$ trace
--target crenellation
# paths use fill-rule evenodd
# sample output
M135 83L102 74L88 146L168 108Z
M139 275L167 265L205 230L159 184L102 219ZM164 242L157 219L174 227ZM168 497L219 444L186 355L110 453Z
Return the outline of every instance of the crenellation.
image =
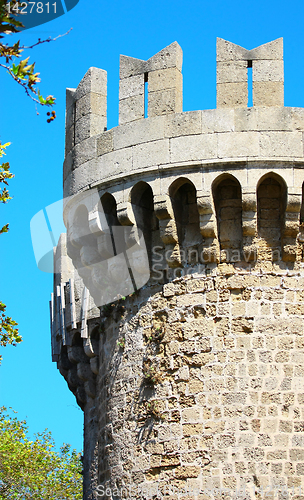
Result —
M175 42L146 61L138 60L121 55L120 85L119 98L119 125L143 119L146 113L148 117L158 116L182 111L182 76L181 72L182 62L182 51L178 44ZM148 92L148 109L145 111L145 93ZM144 88L146 81L148 84L148 90Z
M252 90L253 106L266 106L277 107L284 106L284 81L283 58L283 40L282 38L258 47L249 51L239 46L221 39L217 39L217 107L243 108L247 108L248 104L248 81L247 68L252 67Z
M182 112L182 75L180 70L176 67L170 67L168 68L155 70L148 73L148 117L164 115L175 113Z
M107 75L106 71L96 68L90 68L79 84L77 89L67 89L66 96L66 155L76 145L80 143L86 139L106 130L107 122Z

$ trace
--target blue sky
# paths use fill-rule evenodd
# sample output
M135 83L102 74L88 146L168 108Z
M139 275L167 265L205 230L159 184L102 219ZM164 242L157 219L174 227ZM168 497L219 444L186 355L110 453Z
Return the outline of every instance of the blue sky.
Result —
M24 44L31 45L39 38L55 37L73 28L68 35L54 42L44 44L29 52L32 61L36 61L42 80L40 87L44 95L52 94L56 96L56 121L46 124L46 109L38 109L40 116L36 115L35 106L5 72L1 71L1 106L0 139L2 143L11 142L7 157L16 178L9 184L13 200L1 208L0 226L10 222L10 233L1 235L0 256L1 261L0 299L7 304L7 312L18 322L24 342L16 348L10 347L1 350L4 359L0 371L0 404L13 407L22 419L27 417L31 435L47 427L51 430L58 446L67 441L80 451L82 447L82 413L50 356L49 300L52 289L52 277L39 271L36 266L30 238L30 220L40 209L62 198L62 167L64 152L65 87L75 88L91 65L108 71L108 129L118 124L119 55L123 54L146 60L173 41L180 43L184 53L184 110L215 108L216 98L216 36L221 37L249 49L283 36L285 69L285 105L304 107L304 67L302 63L304 48L303 26L304 4L302 0L282 1L215 0L159 1L114 0L110 2L81 0L73 10L56 20L24 32L20 37Z

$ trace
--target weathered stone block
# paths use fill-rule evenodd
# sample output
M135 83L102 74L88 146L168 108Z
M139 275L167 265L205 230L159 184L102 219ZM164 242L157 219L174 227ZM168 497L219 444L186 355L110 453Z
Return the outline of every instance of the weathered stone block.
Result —
M175 470L175 477L179 479L185 479L199 476L201 470L200 467L196 466L184 466L180 467L177 467Z
M107 97L101 94L97 93L90 92L90 93L83 96L83 97L76 101L76 121L82 117L86 115L91 113L105 117L107 116Z
M247 107L248 103L248 89L247 82L239 82L235 83L219 83L217 86L217 107L219 108L223 107L234 108L243 107Z
M247 82L247 61L243 60L243 61L236 60L238 61L233 61L217 62L217 84L229 83L242 82Z
M101 136L97 138L96 142L97 146L97 156L103 155L107 153L112 152L114 148L113 141L113 130L109 130L109 131L104 132Z
M180 72L182 68L182 62L183 54L181 48L177 42L174 42L150 58L147 62L147 67L149 72L151 71L169 68L177 68Z
M76 101L80 99L87 94L94 92L101 94L105 96L107 95L107 71L97 68L91 67L87 72L77 87L74 97Z
M194 160L208 159L216 156L217 146L217 139L216 135L205 134L200 136L192 136L172 138L170 141L171 159L172 162L176 162Z
M253 62L252 69L253 82L284 82L284 73L283 60L258 60Z
M189 112L172 114L167 116L166 120L165 129L165 133L166 137L175 137L188 135L199 134L202 132L202 111L191 111Z
M114 150L126 147L158 140L164 138L165 134L164 130L166 121L166 117L154 117L140 121L136 121L122 125L113 130L114 138Z
M120 80L119 87L119 100L122 100L127 98L144 94L144 74L139 74L141 75L131 76L131 77Z
M144 118L144 94L141 94L124 99L119 101L119 123L120 125Z
M284 106L284 83L282 82L264 81L258 82L253 82L253 88L252 92L253 98L253 106Z
M96 171L95 182L99 179L101 174L105 178L111 177L120 173L123 173L127 168L130 172L132 169L133 157L132 152L132 148L126 148L121 150L112 152L105 154L98 159L98 170Z
M128 78L133 76L135 75L139 75L143 74L146 70L146 61L127 56L121 55L120 56L120 79Z
M304 130L304 109L300 108L289 108L288 111L289 111L291 115L292 125L292 129L297 130Z
M88 138L101 133L105 131L107 121L106 117L90 113L82 117L76 121L75 128L75 145L83 141Z
M202 113L202 133L227 132L234 131L235 126L234 123L234 119L235 109L216 109L214 110L204 110L200 113Z
M238 131L254 130L261 131L290 131L294 130L290 110L283 107L275 107L257 108L253 107L251 108L243 109L239 108L235 110L235 130Z
M74 126L75 118L75 105L74 100L73 100L71 105L66 107L66 111L65 124L66 128L71 128L69 127Z
M179 89L173 88L161 91L151 92L148 93L148 117L158 116L173 113L177 113L182 111L182 94Z
M180 71L176 67L173 67L160 70L150 71L148 77L148 92L161 91L167 89L172 89L173 88L177 90L181 93L182 91L182 75Z
M68 88L66 90L66 107L67 111L71 106L73 106L75 102L75 93L76 89Z
M63 181L65 182L66 179L73 169L73 159L74 155L72 151L66 154L63 166Z
M218 157L221 158L245 157L249 156L253 157L255 156L259 156L259 134L254 132L236 132L234 133L218 134Z
M156 166L165 163L169 163L169 139L160 140L151 142L139 145L133 147L133 167L136 171L136 169L141 169L150 166Z
M261 132L259 135L260 152L260 156L274 157L278 157L291 156L299 157L303 156L303 140L301 132L292 132L288 133L278 132Z
M73 166L75 168L77 168L84 163L95 158L96 156L96 138L94 137L90 137L88 138L83 140L79 143L75 145Z
M283 38L279 38L275 40L262 45L249 51L248 52L248 59L253 60L283 60Z
M69 153L74 146L75 142L74 131L74 125L70 126L72 127L66 128L65 145L65 156Z
M225 40L217 37L216 56L217 62L224 61L243 60L247 60L247 53L248 51L244 48L231 42Z

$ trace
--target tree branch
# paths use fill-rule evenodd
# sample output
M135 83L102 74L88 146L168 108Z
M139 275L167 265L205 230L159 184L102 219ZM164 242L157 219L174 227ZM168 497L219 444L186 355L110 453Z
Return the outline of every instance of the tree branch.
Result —
M38 37L38 41L34 44L30 46L20 46L20 48L25 50L27 49L31 49L41 44L50 42L55 41L60 38L65 36L68 35L73 28L70 28L66 33L56 36L58 37L52 38L50 37L46 39L42 40L39 38Z

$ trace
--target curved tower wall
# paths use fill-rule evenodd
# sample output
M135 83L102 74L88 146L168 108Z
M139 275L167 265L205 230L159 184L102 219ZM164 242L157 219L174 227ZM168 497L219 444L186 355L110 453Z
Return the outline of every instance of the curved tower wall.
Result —
M302 202L304 155L303 147L304 109L283 106L283 47L281 38L250 51L218 38L217 49L217 110L182 112L182 51L176 42L146 61L121 56L119 126L106 131L106 71L91 67L75 90L67 89L66 154L64 166L65 220L67 228L67 243L63 235L55 252L57 269L52 312L52 356L84 411L84 498L121 497L147 498L186 493L189 498L218 498L222 487L227 499L243 489L242 498L266 497L285 494L286 487L290 498L302 495L304 464L304 413L303 342L304 296ZM106 235L117 227L124 228L127 245L137 240L140 229L146 244L151 276L144 286L110 304L101 303L106 281L124 283L112 268L98 273L98 256L104 263L112 256ZM253 67L253 107L247 108L247 67ZM148 100L144 97L148 81Z

